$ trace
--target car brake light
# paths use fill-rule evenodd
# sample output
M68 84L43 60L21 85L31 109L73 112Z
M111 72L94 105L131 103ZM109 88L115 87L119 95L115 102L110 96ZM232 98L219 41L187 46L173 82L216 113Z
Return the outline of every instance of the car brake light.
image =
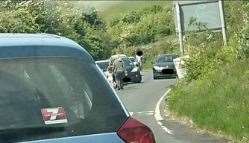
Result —
M132 118L129 118L122 126L118 131L118 135L126 142L124 143L155 143L155 139L153 134L152 132L147 126Z

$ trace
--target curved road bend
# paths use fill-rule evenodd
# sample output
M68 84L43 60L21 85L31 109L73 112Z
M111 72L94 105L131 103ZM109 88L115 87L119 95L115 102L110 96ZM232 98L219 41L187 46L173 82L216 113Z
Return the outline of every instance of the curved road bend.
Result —
M155 119L154 114L155 109L157 104L160 99L169 88L172 85L176 84L176 79L170 79L152 80L152 71L148 72L145 72L143 78L143 82L138 84L129 84L123 88L124 90L116 92L134 118L138 119L150 127L153 131L155 135L157 143L224 143L228 142L228 141L211 136L207 134L200 134L193 130L179 123L165 119L163 119L160 123ZM161 105L160 109L161 107L165 105Z

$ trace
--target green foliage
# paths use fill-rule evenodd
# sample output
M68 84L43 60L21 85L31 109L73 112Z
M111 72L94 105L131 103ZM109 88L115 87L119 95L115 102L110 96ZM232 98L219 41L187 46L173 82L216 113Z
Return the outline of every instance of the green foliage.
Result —
M238 53L239 58L249 58L249 32L248 34L249 30L249 25L248 25L243 29L240 39L240 43L241 41Z
M248 38L249 38L248 34L249 30L248 21L249 19L246 11L249 9L249 5L247 5L243 2L231 2L233 1L225 3L225 13L227 24L227 29L229 37L229 42L228 40L229 46L224 47L222 43L222 36L220 32L216 33L210 31L198 33L188 33L186 37L186 44L187 52L190 58L186 61L187 73L187 80L189 81L198 79L203 78L218 67L222 65L231 64L236 61L240 59L249 58L249 42ZM204 27L201 24L193 20L192 24L200 24L200 27Z
M218 54L222 51L222 40L219 38L221 35L217 33L209 32L203 32L201 33L191 33L186 40L188 53L190 58L189 57L186 61L187 74L188 72L187 77L186 77L188 81L193 80L204 77L207 73L214 70L223 63L222 59L220 58Z
M9 0L9 1L0 2L0 32L5 33L47 33L61 35L70 38L86 48L95 59L101 59L109 57L111 53L110 47L112 47L110 37L106 31L106 24L97 14L96 10L92 9L91 11L87 12L80 11L79 9L74 8L71 2L64 1L60 2L48 0L42 1L35 0L25 1L14 1Z
M155 42L156 41L160 38L163 37L168 36L174 33L174 23L171 11L172 10L168 7L163 7L158 5L154 5L152 6L143 8L143 9L134 10L124 14L119 17L116 17L112 19L108 28L108 31L113 38L113 42L114 42L116 47L131 47L144 45Z
M126 13L136 10L141 9L147 8L152 6L153 5L167 6L171 7L171 1L140 1L128 0L126 1L108 1L108 4L102 4L105 2L97 1L93 1L89 4L93 6L94 6L101 11L102 11L100 14L104 19L107 22L111 21L113 18L117 17L119 18ZM84 3L83 1L82 3Z

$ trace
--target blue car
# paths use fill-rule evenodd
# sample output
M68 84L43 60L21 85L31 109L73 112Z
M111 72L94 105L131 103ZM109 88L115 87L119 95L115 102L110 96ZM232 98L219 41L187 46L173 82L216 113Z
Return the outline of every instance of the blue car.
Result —
M17 142L30 143L156 143L153 134L149 128L135 119L131 118L111 87L108 83L90 55L86 51L85 49L69 39L54 35L40 34L0 34L0 143L13 143Z

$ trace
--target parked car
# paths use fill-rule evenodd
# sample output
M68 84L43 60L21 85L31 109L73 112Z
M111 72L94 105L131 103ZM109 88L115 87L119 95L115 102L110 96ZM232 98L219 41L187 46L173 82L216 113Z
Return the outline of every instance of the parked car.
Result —
M108 60L99 60L101 61L97 61L95 62L100 69L102 70L105 75L106 75L107 69L109 65L110 61Z
M156 143L152 132L148 127L136 120L130 117L128 113L108 83L90 55L86 51L85 49L69 39L53 35L41 34L0 34L0 106L1 116L0 125L0 143L7 143L19 142L28 143L124 143Z
M125 57L123 58L122 58L125 68L126 77L125 77L124 81L131 82L140 83L142 81L142 77L141 72L139 68L140 67L135 66L134 64L129 58Z
M159 55L156 59L153 67L153 78L156 79L160 78L161 77L173 77L177 76L176 70L175 67L173 60L174 59L178 56L177 55L171 54L161 54L163 55Z
M142 77L141 72L139 68L140 67L135 66L133 62L124 54L119 54L115 55L112 55L110 58L110 65L111 63L111 66L115 59L121 58L124 64L125 68L125 75L124 82L131 82L140 83L142 81Z
M129 57L129 60L131 60L135 66L138 66L138 62L137 62L135 57Z

